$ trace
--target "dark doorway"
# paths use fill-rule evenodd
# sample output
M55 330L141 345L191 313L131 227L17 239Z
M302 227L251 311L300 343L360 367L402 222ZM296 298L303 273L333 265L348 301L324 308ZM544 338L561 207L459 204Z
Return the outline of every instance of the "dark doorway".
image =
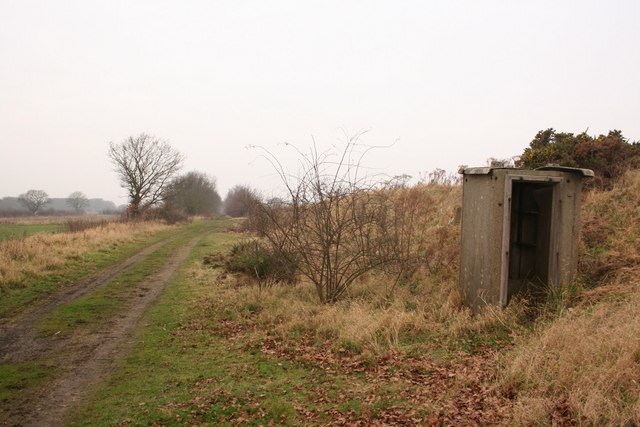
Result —
M551 232L554 183L522 182L513 181L510 226L509 259L509 273L507 297L507 302L516 294L525 293L535 298L541 296L549 280L549 271L551 247Z

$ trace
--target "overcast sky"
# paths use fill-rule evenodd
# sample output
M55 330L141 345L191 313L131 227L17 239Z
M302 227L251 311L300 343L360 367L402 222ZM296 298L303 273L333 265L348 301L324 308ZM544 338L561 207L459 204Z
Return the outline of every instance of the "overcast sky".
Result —
M344 134L369 129L361 141L373 145L397 144L368 156L367 165L389 175L422 173L438 167L453 171L461 164L484 165L488 157L508 157L522 153L537 131L551 127L566 132L598 134L619 128L630 140L640 140L640 1L332 1L157 1L64 1L0 0L0 196L15 196L30 189L43 189L53 197L64 197L77 190L121 204L127 201L107 156L108 143L143 131L167 140L186 156L185 169L203 171L216 177L222 196L235 184L249 184L267 193L276 192L272 170L248 145L263 145L287 162L295 162L283 142L307 149L313 137L320 148L336 145Z

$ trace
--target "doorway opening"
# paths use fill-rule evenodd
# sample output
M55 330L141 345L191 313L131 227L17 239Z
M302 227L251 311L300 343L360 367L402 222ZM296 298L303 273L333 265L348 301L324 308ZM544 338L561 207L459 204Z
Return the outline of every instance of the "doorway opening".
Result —
M549 283L552 248L552 223L554 192L554 183L518 181L513 180L511 191L511 208L509 226L509 256L508 263L507 304L514 295L525 294L536 299L544 295L544 291Z

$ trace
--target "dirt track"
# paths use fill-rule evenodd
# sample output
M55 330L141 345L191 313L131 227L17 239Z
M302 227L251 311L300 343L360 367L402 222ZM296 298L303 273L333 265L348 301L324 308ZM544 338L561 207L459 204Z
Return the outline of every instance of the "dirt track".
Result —
M83 400L87 393L92 389L114 369L118 362L129 350L133 342L133 333L147 307L154 302L163 291L175 272L185 261L202 236L197 236L172 254L161 269L143 282L131 284L137 288L125 305L125 309L107 322L96 332L77 333L68 338L38 337L33 328L38 320L56 308L108 283L119 273L145 260L147 256L165 244L166 240L150 246L123 262L105 270L96 277L78 283L50 297L36 308L0 327L0 363L14 363L35 360L52 360L56 367L56 373L53 379L39 388L38 392L25 396L19 401L12 401L10 407L2 409L6 425L35 426L55 426L62 425L67 414Z

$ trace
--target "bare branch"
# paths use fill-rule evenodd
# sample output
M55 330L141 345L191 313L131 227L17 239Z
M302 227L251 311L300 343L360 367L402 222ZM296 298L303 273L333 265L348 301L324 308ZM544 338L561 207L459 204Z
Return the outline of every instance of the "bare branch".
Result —
M47 193L42 190L30 190L18 196L18 202L21 204L34 215L37 215L39 211L45 204L49 203L50 200Z
M320 151L314 140L307 154L295 149L299 156L298 160L301 170L297 175L289 173L275 156L263 147L259 147L262 156L269 161L285 187L288 198L276 204L266 203L256 204L252 214L263 227L260 231L282 257L295 257L300 273L314 283L321 302L332 303L342 297L359 277L372 270L381 268L390 263L397 263L401 256L407 257L414 256L414 251L400 250L403 246L411 246L411 230L406 229L412 220L404 218L405 213L397 209L393 199L381 183L361 171L364 155L372 149L358 143L359 133L346 139L344 147L339 151ZM364 147L365 154L359 151Z
M67 199L67 204L73 208L77 213L81 213L86 206L87 206L89 202L85 194L79 191L77 191L70 194Z
M161 200L163 188L182 166L183 156L166 142L147 134L143 133L137 136L131 136L127 138L120 144L110 143L109 156L120 179L121 186L127 189L130 201L129 213L135 218L150 207L156 204Z

